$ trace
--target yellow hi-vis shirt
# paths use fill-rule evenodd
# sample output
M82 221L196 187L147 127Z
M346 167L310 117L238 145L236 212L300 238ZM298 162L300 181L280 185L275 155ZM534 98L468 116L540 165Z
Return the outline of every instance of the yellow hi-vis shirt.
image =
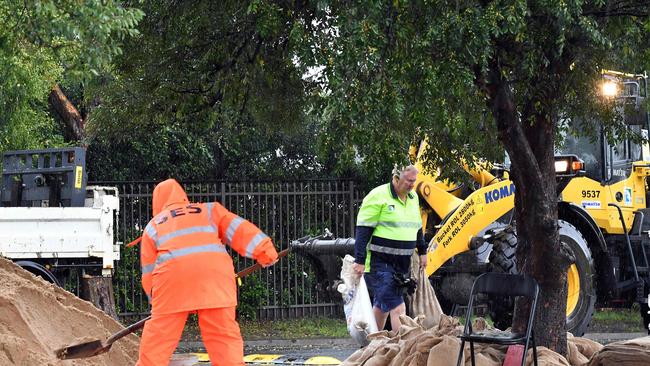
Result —
M373 262L389 263L401 272L407 271L410 263L410 258L414 251L418 240L418 233L422 227L418 198L412 191L408 194L405 202L400 200L393 188L392 184L388 183L374 188L364 199L357 217L357 226L373 228L372 235L366 247L366 256L365 260L366 272L370 271ZM425 250L424 242L421 240Z

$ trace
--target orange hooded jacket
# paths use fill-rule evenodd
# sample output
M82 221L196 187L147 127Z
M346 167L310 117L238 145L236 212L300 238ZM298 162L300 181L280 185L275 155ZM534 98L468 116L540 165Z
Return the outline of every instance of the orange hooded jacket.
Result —
M256 259L260 263L264 265L270 264L277 259L277 253L270 238L254 225L229 211L218 203L190 203L184 190L175 180L169 179L157 185L153 194L153 217L144 230L141 247L142 285L152 305L152 312L162 314L213 308L231 307L237 305L235 275L232 259L226 250L226 244L243 256Z

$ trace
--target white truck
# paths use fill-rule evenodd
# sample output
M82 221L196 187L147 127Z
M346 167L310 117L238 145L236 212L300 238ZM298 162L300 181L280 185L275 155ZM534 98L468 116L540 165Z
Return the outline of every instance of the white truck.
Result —
M73 274L80 276L102 276L110 278L116 263L120 258L120 243L115 242L116 227L119 210L119 201L117 187L86 186L85 153L84 148L64 148L58 149L11 151L3 153L2 186L0 205L0 255L10 259L29 271L59 286Z

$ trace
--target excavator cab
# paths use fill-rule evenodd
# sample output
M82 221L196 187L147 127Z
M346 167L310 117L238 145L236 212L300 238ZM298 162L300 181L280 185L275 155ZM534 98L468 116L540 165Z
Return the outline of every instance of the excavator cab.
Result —
M646 74L630 74L613 71L605 70L602 73L603 82L600 88L603 101L613 105L624 117L624 122L631 133L641 137L645 142L640 143L629 138L623 139L614 144L609 142L603 126L598 126L599 131L596 137L590 136L577 136L567 135L561 136L562 142L557 150L557 154L574 154L584 161L587 177L605 184L612 184L626 179L631 174L633 162L650 160L650 152L647 141L650 124L647 111L644 107L648 91ZM566 121L574 131L582 128L580 121Z

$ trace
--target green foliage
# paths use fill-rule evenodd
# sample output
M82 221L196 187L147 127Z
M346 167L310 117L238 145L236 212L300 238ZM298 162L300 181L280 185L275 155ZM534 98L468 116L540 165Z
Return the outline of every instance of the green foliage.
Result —
M0 42L0 111L0 150L19 149L58 146L62 144L62 137L56 133L55 125L48 112L47 97L55 79L59 77L62 71L50 54L30 45L24 48L14 47L10 44L8 39L4 38L5 42ZM2 30L0 30L0 39L3 39Z
M644 329L643 322L639 309L638 303L634 303L632 307L628 309L605 308L599 309L594 314L590 326L591 332L609 333L620 332L633 332L648 331Z
M263 283L257 276L253 275L242 279L243 283L239 288L239 294L237 311L239 319L257 320L257 309L266 304L266 300L268 296L268 291L267 284Z
M296 23L292 35L300 64L321 70L316 78L323 89L323 100L314 111L322 123L322 150L334 152L339 167L361 158L366 173L377 181L393 162L401 160L409 142L427 137L431 148L428 154L429 168L444 167L442 174L453 177L458 174L458 158L500 160L504 152L499 146L494 114L500 107L490 102L490 74L501 77L514 94L514 108L526 123L534 124L537 117L559 121L561 117L580 118L585 125L570 132L583 134L598 132L594 125L603 121L609 123L609 135L621 137L630 132L598 99L596 86L602 67L638 71L648 66L648 38L647 1L633 1L625 12L612 11L610 2L595 1L581 2L512 1L488 2L435 0L425 1L320 2L309 22Z
M140 25L141 36L127 41L117 64L115 77L95 87L103 102L92 113L88 128L91 138L92 171L96 179L157 179L172 176L183 179L238 179L318 176L325 168L315 157L315 148L318 131L317 121L306 119L311 84L302 79L305 68L295 63L288 45L291 31L300 14L263 1L199 1L192 4L172 1L144 1L137 4L148 14Z
M409 144L426 137L433 148L431 166L459 169L456 158L463 155L472 158L478 150L481 157L500 160L503 152L493 142L496 138L486 117L484 104L467 102L480 100L480 96L473 87L473 73L462 66L458 55L438 53L439 43L446 42L469 47L483 43L478 39L468 43L459 38L457 15L442 20L441 11L446 6L423 2L402 3L393 1L347 4L331 1L317 13L318 21L303 24L305 29L294 33L311 40L310 47L298 52L301 61L312 67L321 67L319 79L324 89L322 104L313 111L319 114L322 125L322 150L333 152L338 167L350 166L361 158L365 174L374 182L384 181L394 162L404 161ZM448 163L455 160L454 167Z
M140 10L125 8L113 1L25 1L9 0L0 2L0 111L0 150L54 147L64 145L63 137L48 108L48 96L53 86L65 79L67 83L87 82L93 77L108 69L114 56L121 53L120 42L127 36L137 36L136 24L144 16Z
M235 180L260 179L278 179L312 177L318 176L323 169L314 152L312 128L308 126L302 130L291 132L269 130L262 126L249 125L233 126L222 126L209 128L177 122L146 127L142 126L135 127L127 134L97 133L88 150L88 168L91 180L157 180L173 177L180 180L223 179Z
M120 259L120 263L113 276L114 290L114 294L116 301L116 312L121 312L138 313L151 311L146 300L146 296L142 290L141 283L140 259L139 246L130 248L122 248ZM129 237L127 243L136 238L138 234L134 234Z

